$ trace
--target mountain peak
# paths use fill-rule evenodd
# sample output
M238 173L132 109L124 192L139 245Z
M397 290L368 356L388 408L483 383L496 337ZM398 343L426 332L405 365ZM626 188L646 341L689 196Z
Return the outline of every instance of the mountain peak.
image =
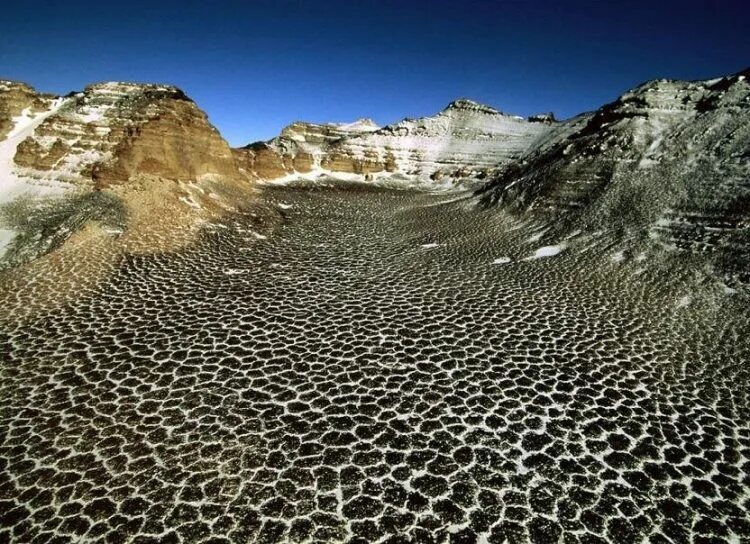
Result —
M190 100L182 90L172 85L129 82L121 81L108 81L89 85L84 88L84 92L89 94L104 95L117 95L121 96L138 95L146 94L153 97L172 98L180 100Z
M490 106L465 98L460 98L449 103L443 111L445 112L454 111L469 111L495 115L496 114L500 114L501 112Z
M335 125L341 130L352 131L372 131L380 129L379 125L369 118L360 118L350 123L340 123Z

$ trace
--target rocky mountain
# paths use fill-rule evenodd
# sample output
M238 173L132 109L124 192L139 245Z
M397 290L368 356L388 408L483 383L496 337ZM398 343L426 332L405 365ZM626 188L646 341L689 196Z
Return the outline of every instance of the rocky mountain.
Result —
M458 181L485 180L478 194L482 206L504 208L537 227L538 239L554 242L577 233L616 232L622 240L655 242L681 253L708 256L709 266L745 283L748 279L750 206L750 93L747 71L727 77L697 82L657 80L642 85L596 111L558 122L551 112L524 119L466 99L456 100L435 116L404 120L381 128L366 118L347 124L294 122L273 139L232 150L198 107L180 90L170 86L121 83L96 84L62 98L38 93L26 84L0 81L0 183L1 245L19 260L47 249L94 218L117 225L109 229L160 247L189 225L249 203L254 181L327 177L355 180L390 180L407 185L417 180L431 188L451 186ZM96 195L43 222L44 236L29 227L33 213L18 195ZM47 240L31 252L23 240ZM625 249L624 255L637 255L637 244Z
M258 142L233 150L241 168L250 175L263 179L272 179L292 175L296 173L306 174L320 168L329 147L333 144L344 139L376 131L380 128L371 119L361 119L351 123L335 123L319 124L304 122L296 122L284 128L279 136L267 142Z
M238 169L230 147L208 120L206 115L180 90L172 86L122 83L97 84L63 97L40 94L24 84L3 80L0 84L0 129L5 138L0 143L0 193L1 245L9 254L7 262L22 262L28 257L48 250L90 221L100 221L112 211L112 203L116 202L122 216L109 231L121 234L126 223L126 238L150 239L158 246L163 246L197 221L246 202L252 188ZM54 213L49 207L49 202L38 197L55 196ZM31 218L40 214L46 217L35 227Z
M28 115L34 115L42 112L48 109L55 97L49 95L45 95L38 93L31 87L23 83L11 81L0 81L0 140L5 139L16 126L16 118L24 117L23 112L26 111Z
M410 119L380 128L367 119L347 125L318 125L307 123L296 123L284 129L279 137L269 141L249 145L239 153L251 158L245 162L246 169L253 169L262 178L269 179L297 173L327 173L333 175L355 175L355 179L379 177L423 180L481 178L499 166L517 158L554 129L556 122L550 114L525 119L505 114L495 109L467 99L461 99L450 103L444 110L434 116Z
M635 241L647 238L676 253L706 256L709 266L732 279L747 282L750 278L750 113L750 71L745 71L728 77L696 82L661 80L645 83L589 115L560 124L546 141L532 149L517 161L509 164L480 191L482 204L511 210L530 221L538 222L545 238L552 241L581 232L617 232L622 239Z
M101 186L128 181L132 175L148 174L171 179L196 180L205 175L231 176L236 174L229 146L209 123L204 113L180 90L170 86L105 83L87 87L84 91L61 99L49 113L18 146L14 160L21 176L33 179L50 179L77 184Z

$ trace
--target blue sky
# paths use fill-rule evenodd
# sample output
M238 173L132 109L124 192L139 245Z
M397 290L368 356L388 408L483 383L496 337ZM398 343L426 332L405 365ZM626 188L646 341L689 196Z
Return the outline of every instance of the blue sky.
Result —
M700 79L735 72L750 65L750 2L744 1L516 1L442 0L220 1L79 2L75 1L11 1L4 4L0 27L0 77L28 82L41 91L66 93L97 81L118 80L171 83L187 91L234 146L275 136L283 126L295 120L346 121L369 116L380 124L435 113L456 97L469 97L521 116L551 110L562 118L597 107L643 81L658 77Z

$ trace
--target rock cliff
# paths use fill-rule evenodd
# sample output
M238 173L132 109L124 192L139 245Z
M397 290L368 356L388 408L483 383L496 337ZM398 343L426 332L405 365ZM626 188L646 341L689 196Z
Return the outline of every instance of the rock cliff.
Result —
M64 97L39 94L27 85L2 80L0 84L0 127L5 137L0 144L0 217L3 223L0 239L0 252L9 252L5 262L13 265L58 246L69 234L82 228L88 220L99 221L104 217L100 205L105 202L108 210L114 198L126 219L108 230L135 248L146 250L174 247L186 240L185 235L201 221L250 202L253 189L246 175L239 170L232 150L200 109L179 89L170 86L112 82L93 85ZM45 222L44 232L26 232L33 226L26 218L33 216L35 206L59 221ZM105 198L87 198L94 193L106 193ZM55 197L53 206L39 197Z
M371 175L428 181L442 178L456 180L481 178L498 167L520 156L555 127L554 117L549 115L527 120L520 117L505 114L491 107L463 98L451 103L438 115L406 120L379 129L372 121L362 120L346 125L317 125L309 123L296 123L284 129L280 136L270 141L253 144L244 149L255 161L246 164L257 172L259 178L271 179L296 173L305 173L318 170L332 174L355 174L361 177Z
M211 174L230 177L237 174L230 148L207 119L206 115L180 90L170 86L105 83L88 86L83 92L74 94L51 116L47 118L18 146L14 161L23 175L30 178L51 178L81 185L93 184L99 186L126 182L134 175L147 174L175 180L198 180L201 176Z

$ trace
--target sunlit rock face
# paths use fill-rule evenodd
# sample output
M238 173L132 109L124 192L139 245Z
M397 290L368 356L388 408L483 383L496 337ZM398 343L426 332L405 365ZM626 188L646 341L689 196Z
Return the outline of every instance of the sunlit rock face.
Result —
M202 111L180 90L172 86L115 82L96 84L63 97L43 96L27 85L0 81L0 129L6 134L0 143L0 243L0 257L9 252L6 264L17 264L56 248L72 234L110 215L113 204L126 217L130 233L139 231L158 240L157 247L171 247L170 239L180 238L179 233L217 213L223 213L251 200L252 189L247 175L240 171L230 148ZM40 232L24 216L36 217L34 209L41 210ZM120 218L105 230L122 233L123 222ZM88 198L87 194L102 191L107 193L103 198Z
M652 237L671 251L707 255L710 265L744 281L748 281L750 206L750 85L746 71L729 77L695 82L659 80L643 84L588 116L583 116L561 124L548 140L502 170L485 188L482 198L485 205L497 205L550 225L549 237L581 230L616 229L627 237Z
M296 122L284 128L279 136L267 142L256 142L234 150L235 156L241 168L252 175L264 180L279 178L297 173L306 174L321 168L326 160L329 147L335 143L344 139L378 130L378 126L371 119L360 119L351 123L332 123L320 124L304 122ZM354 172L353 166L349 171Z
M405 119L398 123L380 128L367 118L348 124L333 124L321 125L299 122L286 127L277 138L265 143L252 144L242 151L251 154L250 169L254 168L260 178L271 179L285 175L321 170L325 172L362 175L377 174L386 178L395 175L401 177L424 180L446 178L456 179L481 177L525 152L537 141L552 130L556 123L552 115L538 116L529 120L505 114L491 107L466 99L461 99L450 103L445 109L436 115L417 119Z
M78 184L94 183L100 185L125 182L134 175L147 174L171 179L194 180L205 174L231 176L237 173L229 146L209 123L205 114L179 89L168 86L119 83L105 83L89 86L81 93L74 94L58 112L44 121L35 131L18 146L14 162L30 177L53 178Z
M12 131L16 124L16 119L23 116L25 111L29 114L37 113L46 110L50 105L53 99L52 95L45 95L37 93L33 88L24 83L4 80L0 80L0 139L4 139Z
M453 102L437 115L414 120L408 119L375 132L344 140L332 147L328 160L336 169L349 163L368 165L370 170L397 171L408 175L428 177L438 172L452 176L460 177L490 170L520 155L550 129L545 124L531 123L522 118L504 114L490 107L465 99Z

